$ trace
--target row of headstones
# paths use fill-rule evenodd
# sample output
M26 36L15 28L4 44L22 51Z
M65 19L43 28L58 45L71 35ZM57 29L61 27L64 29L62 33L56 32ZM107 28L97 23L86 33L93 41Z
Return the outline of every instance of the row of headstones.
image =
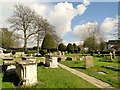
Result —
M14 62L16 67L16 72L19 77L21 82L23 82L23 85L32 85L37 83L37 63L35 62L35 58L30 57L21 58L24 60L20 61ZM55 56L46 55L45 65L52 68L58 68L58 58L59 57ZM91 56L86 56L86 68L90 68L94 66L93 61L93 57ZM6 64L6 65L10 63L11 65L11 62L7 63L3 63L5 64ZM11 58L7 58L11 60L13 59Z

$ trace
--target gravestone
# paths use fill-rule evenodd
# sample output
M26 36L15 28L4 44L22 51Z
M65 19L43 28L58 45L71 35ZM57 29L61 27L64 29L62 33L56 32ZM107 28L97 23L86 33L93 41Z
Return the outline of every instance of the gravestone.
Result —
M61 51L57 52L59 53L59 56L63 56L62 55Z
M77 55L74 55L74 60L75 60L79 59L79 55L75 54Z
M93 56L86 56L85 59L86 57L85 64L86 64L86 68L89 68L94 67Z
M58 66L58 57L56 56L50 55L46 55L45 65L51 68L57 68Z
M65 61L67 58L63 56L59 57L58 58L58 62L61 61Z
M24 60L26 61L20 60L22 61L17 61L16 64L16 72L20 79L22 83L22 85L29 86L36 84L38 82L37 79L37 63L29 60Z
M62 56L65 56L65 52L62 52Z
M112 56L112 52L110 52L110 60L113 60Z
M100 51L98 51L98 56L100 56Z
M116 58L115 54L115 50L113 50L113 58L115 59Z
M81 60L85 60L85 56L83 56L79 59Z

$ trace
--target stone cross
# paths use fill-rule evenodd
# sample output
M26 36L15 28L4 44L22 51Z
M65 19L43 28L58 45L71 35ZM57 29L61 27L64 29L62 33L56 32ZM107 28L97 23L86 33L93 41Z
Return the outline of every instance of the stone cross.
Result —
M110 52L110 59L113 60L112 56L112 52Z
M86 56L85 59L86 57L85 64L86 64L86 68L89 68L94 67L93 56Z

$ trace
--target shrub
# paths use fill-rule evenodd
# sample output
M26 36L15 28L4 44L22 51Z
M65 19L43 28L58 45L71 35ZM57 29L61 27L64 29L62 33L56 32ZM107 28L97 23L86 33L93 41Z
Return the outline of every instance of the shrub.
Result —
M65 45L61 43L58 47L58 50L61 51L66 51L66 46Z
M47 50L46 49L41 49L39 52L43 57L46 53L47 55Z
M74 48L72 44L70 42L67 46L67 49L68 53L73 53L74 52Z
M25 51L26 54L32 54L37 53L37 51Z

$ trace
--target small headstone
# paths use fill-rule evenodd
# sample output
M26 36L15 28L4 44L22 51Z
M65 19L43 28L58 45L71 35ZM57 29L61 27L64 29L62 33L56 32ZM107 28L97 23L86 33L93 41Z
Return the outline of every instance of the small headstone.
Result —
M100 51L98 51L98 56L100 56Z
M76 54L75 56L74 54L74 60L77 60L79 57L80 56Z
M89 68L94 67L93 56L86 56L86 61L85 59L86 67L87 68Z

